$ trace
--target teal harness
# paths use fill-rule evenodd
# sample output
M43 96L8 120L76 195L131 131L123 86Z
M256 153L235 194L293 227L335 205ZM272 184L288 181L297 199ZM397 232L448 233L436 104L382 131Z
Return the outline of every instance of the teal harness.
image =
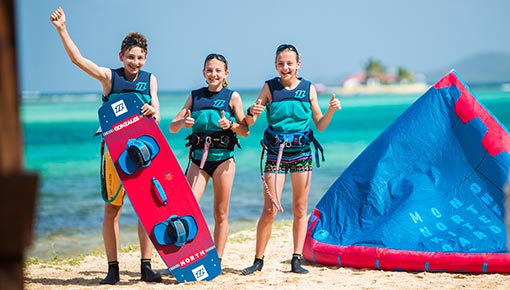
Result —
M287 133L279 132L275 131L269 127L264 131L264 136L262 142L264 147L271 153L278 154L280 150L284 149L288 152L300 152L310 147L312 143L315 149L315 154L316 164L319 169L320 165L319 156L319 151L320 151L323 163L325 161L323 148L315 137L311 129L300 131Z
M280 202L280 199L277 192L275 192L276 198L270 191L264 176L262 163L264 158L264 154L266 150L274 154L277 154L276 168L274 182L275 180L275 190L277 187L277 178L281 160L284 150L288 152L301 152L310 148L311 142L314 146L315 150L315 156L317 167L320 167L319 152L320 151L323 163L325 161L323 148L315 137L311 129L301 131L285 133L276 131L269 127L265 130L263 139L261 140L262 150L260 161L260 172L263 183L264 189L269 198L279 211L283 212L283 208Z

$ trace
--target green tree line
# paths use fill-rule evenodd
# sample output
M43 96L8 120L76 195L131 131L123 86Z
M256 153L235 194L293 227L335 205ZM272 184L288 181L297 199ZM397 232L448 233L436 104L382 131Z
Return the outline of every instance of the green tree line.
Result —
M378 79L382 84L386 82L385 78L381 78L382 75L386 75L387 71L386 67L382 63L382 62L376 59L372 58L368 60L368 61L364 68L365 75L367 80L372 78L373 79ZM401 83L405 82L410 83L414 82L414 77L411 71L401 66L397 67L396 80L397 82Z

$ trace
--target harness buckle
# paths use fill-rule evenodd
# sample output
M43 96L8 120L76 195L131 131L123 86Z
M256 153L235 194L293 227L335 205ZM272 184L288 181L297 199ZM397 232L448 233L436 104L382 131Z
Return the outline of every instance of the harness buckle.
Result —
M199 135L195 134L193 134L193 137L195 137L194 140L194 142L195 140L194 145L198 145L200 144L202 139L201 138Z
M302 136L299 136L298 140L298 144L301 146L305 145L307 141L306 142L306 137L304 135L300 135Z
M219 142L224 145L228 144L229 142L229 137L227 135L223 135L219 138Z

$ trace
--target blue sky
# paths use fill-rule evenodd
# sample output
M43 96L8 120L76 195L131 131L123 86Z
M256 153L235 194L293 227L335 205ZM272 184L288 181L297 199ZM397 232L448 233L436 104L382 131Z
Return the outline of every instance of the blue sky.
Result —
M158 77L160 91L173 90L190 90L205 84L201 72L205 56L211 52L222 53L230 63L229 85L234 89L260 88L265 80L276 75L274 64L275 48L282 43L293 43L302 55L300 75L314 82L336 84L345 74L360 71L369 58L376 58L389 68L401 66L418 73L445 67L468 56L483 52L510 52L510 0L429 0L425 1L403 0L315 0L260 0L254 1L232 0L205 1L191 0L186 1L164 0L139 1L127 0L43 0L18 0L17 5L18 52L21 90L26 91L55 92L100 92L100 85L70 62L48 17L55 8L62 6L66 12L68 30L84 56L105 67L121 67L118 54L121 41L128 32L137 31L146 35L149 42L149 53L145 69L154 73Z

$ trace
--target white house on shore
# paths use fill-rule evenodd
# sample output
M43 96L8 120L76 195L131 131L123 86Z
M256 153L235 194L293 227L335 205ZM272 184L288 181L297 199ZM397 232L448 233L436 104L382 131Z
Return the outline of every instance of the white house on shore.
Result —
M407 81L397 82L397 75L389 73L382 73L367 77L366 72L359 72L346 76L341 82L341 86L332 91L341 94L366 94L389 93L417 93L424 92L428 89L428 85L424 82L420 81L411 83Z
M355 86L365 85L370 86L370 85L393 84L397 83L397 77L395 74L385 73L381 73L368 77L365 72L360 72L349 75L341 81L341 86L344 88L357 87Z

